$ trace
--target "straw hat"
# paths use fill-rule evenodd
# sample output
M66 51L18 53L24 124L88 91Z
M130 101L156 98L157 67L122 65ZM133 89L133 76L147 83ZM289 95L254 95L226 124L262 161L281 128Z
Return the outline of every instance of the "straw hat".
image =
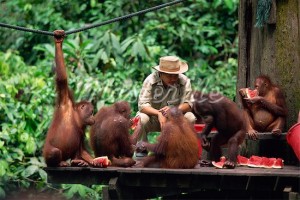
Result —
M188 65L184 62L180 61L178 57L174 56L164 56L166 57L161 57L160 60L159 65L154 67L152 67L158 71L165 73L172 74L180 74L186 72L188 69Z

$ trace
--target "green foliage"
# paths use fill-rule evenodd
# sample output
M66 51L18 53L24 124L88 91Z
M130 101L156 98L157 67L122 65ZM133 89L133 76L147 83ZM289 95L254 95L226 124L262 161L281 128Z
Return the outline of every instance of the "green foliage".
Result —
M159 57L166 55L176 55L187 61L189 65L189 71L185 74L191 79L193 89L206 92L217 91L233 99L235 94L237 63L237 10L238 0L187 0L180 4L115 23L67 36L63 45L64 54L68 71L69 85L73 91L76 100L90 100L95 106L95 112L104 105L109 105L120 100L125 100L131 103L133 117L137 110L137 100L143 80L152 71L151 67L157 65ZM47 130L51 121L55 99L54 72L54 45L51 37L0 28L0 160L0 199L5 197L7 192L33 186L40 189L51 190L56 188L46 182L48 176L43 169L45 164L41 155L41 151ZM106 0L102 3L94 0L74 1L60 0L56 1L44 0L25 0L0 1L0 17L4 23L49 31L60 29L68 30L81 27L91 23L97 23L164 3L170 1L149 1L135 0L131 1L111 0ZM64 191L64 195L70 199L100 199L102 187L98 186L87 187L82 185L62 185L57 187ZM156 133L150 139L151 143L155 141Z
M71 184L73 185L67 184L63 184L62 187L63 188L65 192L64 194L68 199L72 199L76 198L81 199L100 199L100 194L102 193L98 193L97 190L92 189L86 186L78 184Z
M0 81L0 106L1 110L0 115L0 156L1 160L0 175L0 182L4 184L6 182L10 183L15 182L22 187L29 187L30 183L34 183L37 187L41 185L45 185L47 175L43 169L44 163L41 157L42 139L44 136L51 118L52 104L51 97L55 98L52 90L53 86L49 81L45 80L47 72L47 70L42 71L35 66L27 66L23 61L21 57L15 52L9 51L5 53L0 52L0 73L2 78ZM8 190L15 184L5 184L6 187L1 188L1 191Z
M233 58L229 58L227 63L224 63L220 61L215 64L220 66L219 67L215 69L211 68L207 64L203 63L202 62L201 67L195 67L190 70L186 73L187 76L192 77L191 80L192 84L194 90L198 90L204 92L204 93L213 92L218 92L232 99L234 99L236 94L235 90L236 80L236 79L232 78L236 76L237 68L237 59ZM198 74L198 77L193 77L193 74Z

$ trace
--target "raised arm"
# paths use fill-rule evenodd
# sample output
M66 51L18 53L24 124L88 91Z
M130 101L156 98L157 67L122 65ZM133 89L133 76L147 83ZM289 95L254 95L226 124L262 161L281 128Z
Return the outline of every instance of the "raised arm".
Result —
M56 73L56 86L58 94L58 104L65 104L67 100L70 100L69 93L68 85L66 68L65 66L63 53L62 49L62 45L65 35L65 34L64 30L55 30L54 32L55 46L55 57L56 69L55 67Z

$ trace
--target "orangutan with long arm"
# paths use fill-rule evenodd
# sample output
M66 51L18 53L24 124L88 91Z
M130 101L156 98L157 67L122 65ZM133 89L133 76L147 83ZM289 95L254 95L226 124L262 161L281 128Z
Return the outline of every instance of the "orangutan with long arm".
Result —
M48 131L43 149L43 156L47 165L53 167L62 166L66 166L70 165L65 161L71 158L71 166L95 166L98 164L94 164L93 159L84 147L85 129L87 125L91 125L94 123L93 110L93 106L90 102L84 101L75 104L72 93L68 86L67 74L62 49L62 44L65 34L63 30L54 30L55 48L55 60L56 66L55 70L56 74L56 83L57 99L53 116L52 122Z

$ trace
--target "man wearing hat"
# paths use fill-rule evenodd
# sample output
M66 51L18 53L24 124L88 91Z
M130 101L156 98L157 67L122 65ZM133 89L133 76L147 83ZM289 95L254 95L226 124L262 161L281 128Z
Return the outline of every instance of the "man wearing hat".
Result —
M182 74L188 70L188 65L185 63L179 60L179 58L175 56L166 56L161 58L158 66L153 67L156 71L151 74L144 80L142 88L139 97L138 103L138 107L139 111L137 115L139 116L142 124L142 140L148 143L147 133L152 132L161 131L161 127L163 126L166 121L166 114L169 109L173 106L177 106L183 112L185 117L192 123L197 119L191 111L192 104L190 100L192 91L190 80L189 78ZM145 156L148 152L142 153L136 153L136 156Z

